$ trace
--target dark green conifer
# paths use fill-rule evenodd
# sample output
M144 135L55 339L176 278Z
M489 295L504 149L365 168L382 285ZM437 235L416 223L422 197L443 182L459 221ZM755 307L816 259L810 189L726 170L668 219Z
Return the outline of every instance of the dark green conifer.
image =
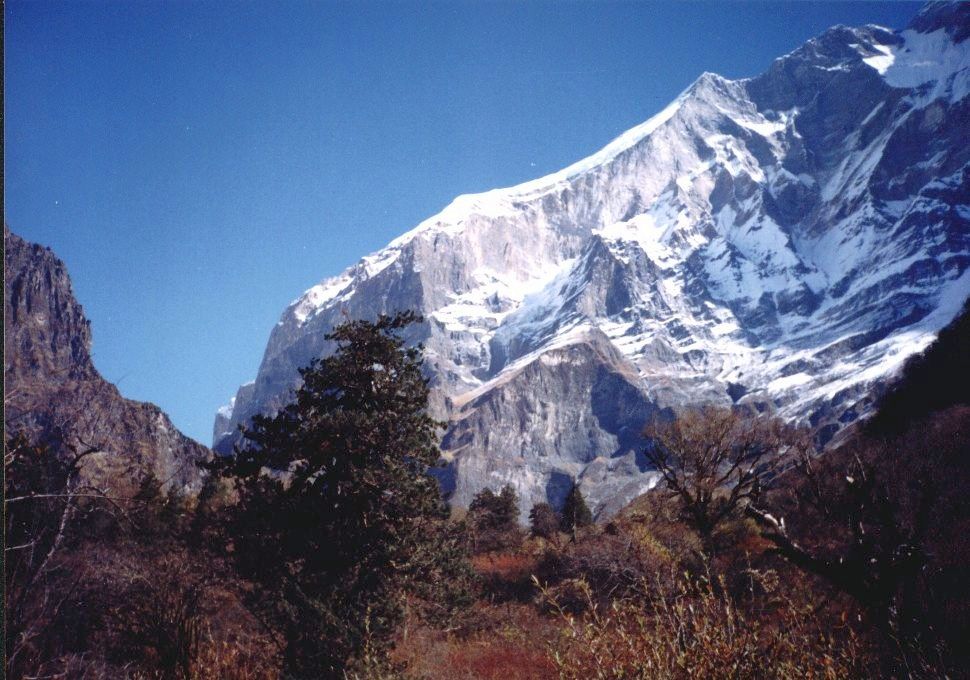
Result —
M469 519L472 530L476 552L486 552L510 548L519 544L522 539L522 533L518 523L518 496L511 484L506 486L496 495L491 489L485 488L474 497L469 507Z
M592 524L593 519L591 513L579 488L579 484L574 484L565 501L561 517L561 526L564 532L573 534L574 538L577 529Z
M272 417L256 417L246 436L250 444L239 451L229 470L240 483L241 502L232 529L236 561L243 574L258 584L257 603L263 614L283 630L287 643L284 655L287 677L340 677L362 655L382 654L402 616L403 596L456 569L433 557L459 559L442 527L446 514L436 481L426 472L440 457L436 436L441 425L426 414L428 386L421 372L420 348L406 348L399 334L419 318L411 312L379 317L378 322L353 321L338 327L327 338L337 344L336 352L301 371L303 381L294 402Z

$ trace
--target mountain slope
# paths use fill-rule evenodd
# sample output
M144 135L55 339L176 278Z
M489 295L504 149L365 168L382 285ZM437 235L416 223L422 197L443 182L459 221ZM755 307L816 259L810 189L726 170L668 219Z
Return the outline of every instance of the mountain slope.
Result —
M181 434L155 405L123 399L116 387L102 378L91 361L91 328L74 296L65 266L49 249L29 243L4 226L4 359L5 427L8 437L19 431L57 447L78 444L78 439L102 447L103 453L87 458L83 472L89 480L118 486L135 484L142 475L151 473L167 487L198 491L203 475L197 464L212 457L208 449Z
M467 504L475 490L511 481L523 496L523 513L535 500L558 500L567 481L577 479L597 510L650 484L651 474L636 463L636 427L652 411L702 402L747 403L816 425L828 436L867 411L862 396L930 341L970 293L970 148L964 143L970 132L970 9L965 5L930 5L901 33L875 26L835 27L778 60L761 77L732 81L706 72L665 109L585 160L554 174L511 188L458 197L444 211L292 302L273 331L254 384L244 386L217 423L216 447L229 451L235 425L287 402L298 377L297 368L331 349L323 337L340 320L406 309L418 309L427 320L409 339L425 343L436 414L452 422L443 445L452 465L444 479L455 503ZM607 416L622 398L627 417ZM575 362L578 376L561 367Z

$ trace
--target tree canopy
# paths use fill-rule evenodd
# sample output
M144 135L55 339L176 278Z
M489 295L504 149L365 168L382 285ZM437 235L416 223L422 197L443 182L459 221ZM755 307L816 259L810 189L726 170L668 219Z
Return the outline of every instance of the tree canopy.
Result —
M807 446L807 442L794 430L776 418L758 417L732 410L709 406L701 409L686 411L671 422L653 422L643 431L648 443L643 453L660 476L669 494L679 505L686 523L697 532L708 552L713 549L712 535L724 521L739 514L750 501L757 499L763 488L764 482L776 474L785 458L792 458Z
M518 523L519 507L519 498L513 486L505 485L497 495L489 488L482 489L473 499L468 508L468 516L471 526L475 552L487 552L517 546L522 541L522 533Z
M555 536L559 529L560 525L560 516L548 502L541 502L533 505L529 513L531 535L544 538L551 538Z
M578 484L574 484L570 492L567 496L565 500L561 517L561 525L564 532L575 534L576 530L582 527L592 524L593 519L592 514L579 488Z
M240 506L233 525L234 552L242 573L258 584L262 612L287 633L286 672L295 677L339 676L363 655L380 655L401 616L403 598L419 571L422 584L434 581L434 569L450 569L433 556L457 554L442 548L446 511L436 483L426 472L440 458L436 435L441 425L427 414L428 386L421 372L421 347L406 348L399 333L420 318L410 312L380 317L376 322L354 321L339 326L327 337L338 345L335 352L301 371L302 383L293 402L272 417L256 417L228 471L240 481Z

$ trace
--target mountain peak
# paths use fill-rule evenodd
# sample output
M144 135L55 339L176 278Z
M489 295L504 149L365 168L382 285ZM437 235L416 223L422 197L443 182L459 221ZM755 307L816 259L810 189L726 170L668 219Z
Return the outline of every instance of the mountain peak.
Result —
M970 37L970 3L956 0L954 1L930 2L925 5L909 24L908 28L919 33L932 33L944 29L954 42L960 43Z
M273 331L255 385L239 391L230 416L220 415L218 433L283 404L299 378L297 369L328 349L324 335L342 321L411 307L426 319L408 340L425 344L434 416L451 422L444 444L453 503L466 504L480 487L514 482L525 503L559 499L558 492L576 480L597 508L649 486L653 478L637 453L639 427L648 415L698 403L740 404L814 426L823 440L868 412L864 395L932 339L970 292L970 227L966 49L942 33L892 32L877 26L832 28L776 62L759 77L735 81L705 72L668 106L590 156L560 171L511 188L458 197L445 210L295 301Z

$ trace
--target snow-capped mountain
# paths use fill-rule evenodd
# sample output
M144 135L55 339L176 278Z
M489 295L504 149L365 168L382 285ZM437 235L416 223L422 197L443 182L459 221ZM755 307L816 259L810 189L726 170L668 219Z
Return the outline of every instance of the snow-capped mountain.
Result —
M819 427L828 435L865 413L863 394L927 344L952 317L970 291L970 4L929 5L900 33L876 26L835 27L774 62L764 75L739 81L705 72L668 107L586 159L554 174L510 188L463 196L380 251L305 292L286 309L271 335L256 381L243 387L216 421L216 447L228 451L236 424L288 401L302 365L331 350L323 336L338 322L412 308L427 319L410 339L424 343L437 416L450 420L443 447L449 464L442 481L457 504L466 504L479 489L511 483L519 489L524 514L539 499L559 503L575 479L595 509L607 514L652 484L653 477L637 453L640 427L655 411L704 402L749 403Z

